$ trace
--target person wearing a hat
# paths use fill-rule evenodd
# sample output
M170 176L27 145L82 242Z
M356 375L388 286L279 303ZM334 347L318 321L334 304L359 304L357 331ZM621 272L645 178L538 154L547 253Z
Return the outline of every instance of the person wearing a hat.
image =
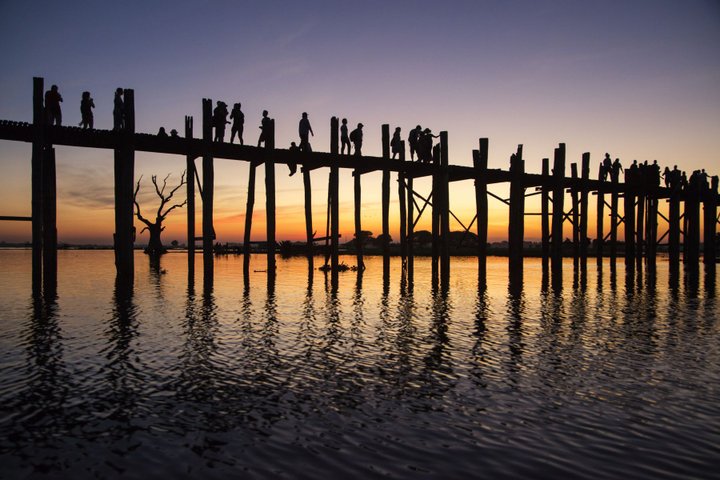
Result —
M170 133L170 136L173 138L179 138L179 135L177 130L176 129L172 129Z
M215 129L215 136L214 141L220 143L224 142L225 129L226 125L230 123L227 119L229 113L227 108L227 104L221 101L218 101L213 113L213 122Z
M361 151L362 147L363 135L362 129L364 124L360 123L359 122L357 128L353 130L350 134L350 140L353 144L356 156L360 156L362 155Z

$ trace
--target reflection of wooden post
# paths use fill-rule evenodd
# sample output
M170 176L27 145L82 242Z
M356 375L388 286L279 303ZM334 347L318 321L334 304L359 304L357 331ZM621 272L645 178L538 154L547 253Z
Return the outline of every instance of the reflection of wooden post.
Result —
M441 209L441 221L440 225L441 239L440 249L441 257L441 277L444 285L448 287L450 271L450 256L449 252L450 238L450 231L449 220L450 216L449 193L449 174L448 135L447 131L440 131L440 179Z
M188 270L188 274L194 274L195 246L195 168L194 153L190 149L193 137L193 116L185 116L185 136L188 147L188 152L186 158L186 195L187 203L186 207L187 223L187 240Z
M581 174L582 178L582 188L580 200L580 250L581 268L586 271L587 268L588 246L588 213L589 187L588 187L590 167L590 152L585 152L582 156Z
M406 267L407 251L407 221L405 181L405 175L404 170L398 170L398 188L399 210L399 236L402 263L402 267ZM405 158L405 142L402 140L399 155L399 160L404 166Z
M624 208L625 244L625 263L627 268L631 268L634 266L635 258L635 190L635 185L627 182L629 176L626 170L625 181Z
M641 178L638 182L642 182L639 189L636 202L637 204L636 232L635 259L636 265L638 269L642 268L643 252L643 248L645 244L645 214L646 196L647 192L645 188L647 182L645 178Z
M646 237L646 261L649 268L653 268L656 263L657 242L658 214L658 200L655 193L654 195L648 196L647 208Z
M205 286L212 283L214 272L214 254L213 249L215 236L213 226L214 181L214 165L212 151L212 143L213 137L212 132L213 128L212 121L212 99L203 99L203 140L205 153L204 153L202 162L203 170L203 210L202 234L203 240L203 257L204 279Z
M573 264L575 269L579 268L580 246L580 241L579 228L580 216L577 184L578 176L577 163L571 163L571 176L574 184L575 184L571 190L572 212L573 236L572 234L573 250Z
M715 266L716 249L717 211L718 192L716 187L705 192L704 205L704 250L703 259L706 267L714 270Z
M696 267L699 261L699 243L700 237L699 214L700 208L699 193L696 187L691 189L686 195L685 202L685 216L686 224L683 259L686 264L690 264L692 268Z
M42 169L43 176L42 180L43 190L43 265L43 283L46 288L46 293L50 290L54 291L55 289L57 274L57 238L56 215L56 167L55 148L49 147L45 149L44 161Z
M602 268L603 258L604 234L604 208L605 204L604 193L604 184L605 186L604 178L603 165L600 164L598 179L600 183L597 193L596 244L596 259L598 268Z
M42 281L42 240L43 202L42 169L45 146L45 132L46 124L43 104L44 92L44 79L36 76L33 80L33 138L31 164L31 180L32 256L32 284L34 292L39 292Z
M509 222L508 226L509 268L510 276L513 281L522 279L523 263L524 217L524 212L525 190L523 183L524 169L524 161L522 157L522 145L518 145L517 153L511 157L510 172L511 181L510 186Z
M390 244L389 223L390 180L390 173L387 168L383 168L381 185L382 217L382 230L383 240L381 244L383 257L383 267L384 277L389 276L389 248ZM390 160L390 147L389 124L382 124L382 156L386 163Z
M477 253L478 257L478 278L484 283L486 276L487 238L488 230L488 209L487 186L487 177L488 155L489 143L487 138L481 138L479 141L479 150L473 150L473 159L475 171L475 188L476 204L478 247Z
M336 163L332 164L330 174L331 215L331 263L333 284L337 285L339 261L339 168ZM337 117L331 117L331 153L335 155L339 155L339 134L338 136L339 123Z
M561 143L554 153L553 174L554 185L553 194L552 233L552 242L551 247L553 276L561 274L562 268L562 260L564 205L564 183L565 161L565 144Z
M355 236L355 242L357 263L357 267L360 272L364 268L363 253L363 240L361 222L361 200L362 196L361 191L361 173L360 169L355 169L353 173L354 177L354 214Z
M614 174L612 177L612 185L610 215L611 219L610 232L610 255L611 265L614 266L616 262L617 254L617 238L618 216L618 205L619 201L618 190L618 183Z
M408 212L407 216L408 224L407 230L408 252L408 259L407 263L408 271L408 282L409 286L412 286L414 271L414 224L415 220L414 215L414 179L411 174L407 179L407 206Z
M269 275L273 274L275 270L276 236L276 209L275 186L275 164L272 153L275 147L275 122L272 118L269 123L270 131L266 139L265 148L268 153L265 159L266 213L267 253L267 269Z
M118 144L114 153L115 209L115 251L116 267L118 278L125 286L132 286L134 278L134 261L133 257L134 229L134 157L133 138L135 131L134 104L134 92L130 89L124 89L124 130L117 132Z
M542 158L542 169L543 183L541 187L541 247L542 265L543 271L547 270L549 265L550 249L550 229L549 206L549 158Z

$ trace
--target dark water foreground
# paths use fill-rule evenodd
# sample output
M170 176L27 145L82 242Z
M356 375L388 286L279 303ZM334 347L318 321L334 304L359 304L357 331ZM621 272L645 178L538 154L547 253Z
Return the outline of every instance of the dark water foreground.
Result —
M669 277L666 262L659 263L657 277L627 275L620 264L614 275L607 264L600 274L592 265L585 280L574 278L570 262L562 286L543 281L539 261L526 259L524 288L519 294L508 291L506 259L490 259L487 290L479 293L474 259L454 259L450 289L445 295L430 288L430 264L418 258L412 291L400 282L399 271L384 285L380 259L368 258L365 276L344 272L334 293L320 271L309 277L305 259L279 260L277 282L269 284L264 272L253 273L247 288L242 284L242 257L218 258L213 291L203 291L201 278L189 289L183 255L166 255L159 272L150 270L142 254L138 255L135 293L116 296L112 252L60 251L58 298L32 299L28 251L0 251L0 465L2 478L562 478L717 478L720 471L720 318L715 275Z

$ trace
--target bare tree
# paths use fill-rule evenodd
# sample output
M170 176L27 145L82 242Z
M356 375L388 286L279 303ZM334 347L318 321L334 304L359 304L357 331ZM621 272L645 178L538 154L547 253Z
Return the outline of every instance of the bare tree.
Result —
M135 214L139 220L146 225L140 233L148 230L150 237L145 253L155 257L158 257L168 251L162 246L161 233L165 228L162 224L170 212L176 208L182 208L188 200L169 206L175 192L179 190L186 182L185 176L186 172L184 171L181 176L180 184L172 189L166 194L167 181L171 174L169 174L165 177L161 186L159 186L156 174L151 177L157 195L160 199L160 204L157 210L155 222L152 222L142 216L137 197L141 184L142 176L138 179L134 194Z

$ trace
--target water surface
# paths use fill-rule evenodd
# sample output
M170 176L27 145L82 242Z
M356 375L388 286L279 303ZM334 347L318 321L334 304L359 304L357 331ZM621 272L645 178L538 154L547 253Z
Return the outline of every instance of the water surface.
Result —
M309 270L305 258L279 259L275 283L259 270L242 279L242 257L217 258L213 289L204 289L201 274L189 285L184 255L166 254L159 270L151 269L142 253L137 255L135 289L131 294L115 291L113 253L108 251L60 251L57 297L32 297L30 285L30 252L0 250L0 457L3 478L516 478L520 476L540 478L713 478L720 469L720 358L716 274L672 275L661 258L655 276L590 264L586 275L574 274L569 260L560 285L543 277L539 260L526 259L523 289L508 289L506 258L489 258L487 288L478 288L476 260L454 257L448 291L432 289L429 260L417 259L413 284L401 280L399 259L393 258L390 278L383 282L381 258L366 258L366 273L342 272L336 290L322 272ZM252 259L253 269L265 269L263 256Z

